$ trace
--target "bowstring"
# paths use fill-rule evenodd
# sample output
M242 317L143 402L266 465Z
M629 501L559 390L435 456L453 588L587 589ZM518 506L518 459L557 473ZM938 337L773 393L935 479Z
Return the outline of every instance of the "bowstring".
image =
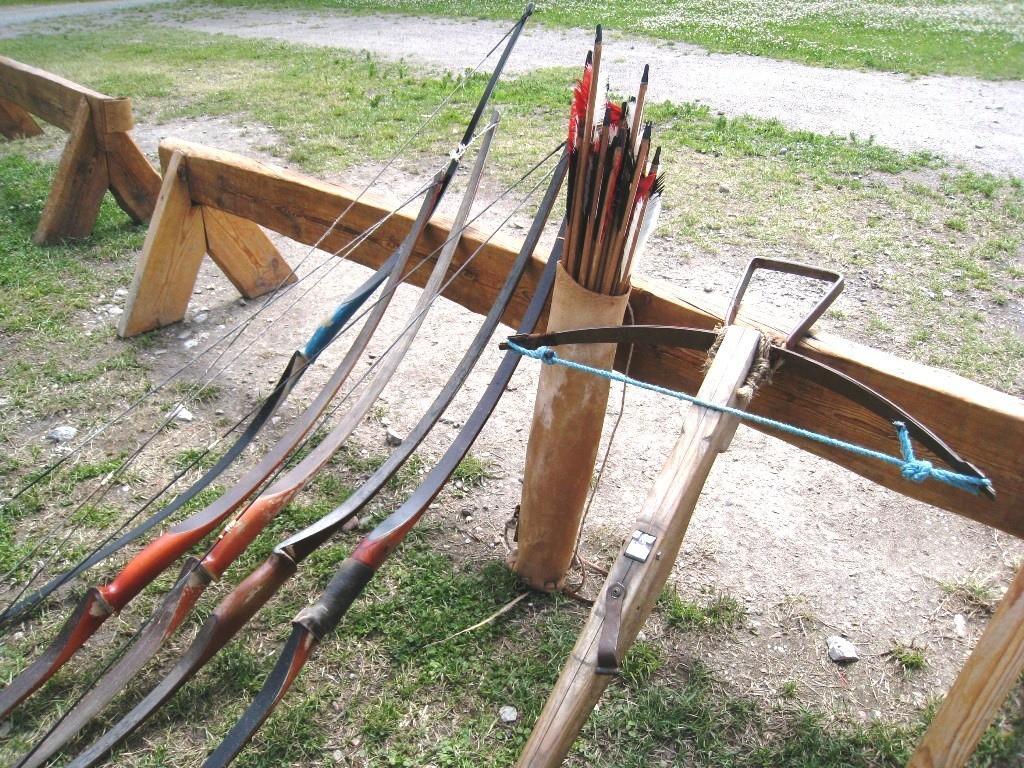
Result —
M515 207L491 232L487 237L440 287L424 308L410 319L385 350L379 355L342 398L321 421L317 428L303 439L294 451L293 456L325 429L327 423L342 405L400 341L406 332L433 304L508 222L526 203L553 172L553 167L528 191ZM135 631L131 634L63 713L36 742L32 749L21 760L31 756L35 751L57 728L95 686L113 667L139 637L154 618L153 614L145 618ZM440 252L450 239L461 238L473 223L519 186L563 146L559 145L504 190L490 203L469 220L455 233L450 233L449 238L424 258L410 271L410 275L424 265L429 258ZM291 467L283 465L262 486L261 492L272 485L280 475ZM205 549L204 556L208 555L215 545L216 540Z
M273 290L263 303L252 315L224 333L207 347L133 402L114 417L97 428L79 442L76 446L31 479L0 505L0 512L5 511L11 504L77 454L110 428L124 419L144 402L163 389L173 380L222 342L234 333L234 337L227 343L227 348L231 347L259 314L290 291L297 283L286 285L287 276ZM335 218L324 232L300 259L293 272L298 271L335 229L354 206L400 157L402 153L454 98L494 53L509 37L521 22L516 22L492 47L452 88L430 114L425 117L389 158L384 165ZM257 338L266 333L273 324L268 323Z

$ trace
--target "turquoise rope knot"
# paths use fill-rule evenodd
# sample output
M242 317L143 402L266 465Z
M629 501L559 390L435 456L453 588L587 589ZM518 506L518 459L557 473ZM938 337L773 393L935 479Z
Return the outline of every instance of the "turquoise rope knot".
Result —
M901 468L901 473L903 477L914 482L921 483L932 477L935 467L930 461L916 459L914 454L912 445L906 425L902 422L897 421L893 423L897 430L897 434L904 463Z
M735 417L756 424L897 467L905 479L919 483L930 479L939 481L973 494L993 487L989 478L959 473L935 467L930 461L917 459L914 454L908 430L902 422L892 422L896 428L902 456L897 457L878 451L735 408L708 402L691 395L641 381L615 371L604 370L559 357L553 348L545 346L530 350L509 340L507 348L523 356L538 360L547 365L558 365L650 391Z

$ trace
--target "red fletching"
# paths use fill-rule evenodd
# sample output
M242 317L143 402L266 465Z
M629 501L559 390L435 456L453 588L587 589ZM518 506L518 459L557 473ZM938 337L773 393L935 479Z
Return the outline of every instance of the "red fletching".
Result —
M568 128L568 149L571 153L576 145L581 129L581 123L585 118L588 105L592 78L592 64L588 62L584 69L583 78L577 82L574 88Z
M635 200L642 200L648 197L654 185L656 177L656 173L652 172L641 178L637 186L636 196Z
M610 124L613 126L618 126L622 117L622 110L621 106L612 102L607 102L606 107L606 111L611 115Z

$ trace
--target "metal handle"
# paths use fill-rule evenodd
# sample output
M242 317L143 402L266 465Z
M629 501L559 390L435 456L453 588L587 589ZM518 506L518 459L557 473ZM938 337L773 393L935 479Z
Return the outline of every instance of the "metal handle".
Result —
M755 257L750 260L743 276L734 293L725 316L725 326L731 325L735 322L742 299L755 272L760 269L809 278L830 283L829 290L787 337L784 345L786 349L793 349L801 338L805 335L816 320L828 309L844 288L844 279L842 274L820 268L788 261L763 257Z

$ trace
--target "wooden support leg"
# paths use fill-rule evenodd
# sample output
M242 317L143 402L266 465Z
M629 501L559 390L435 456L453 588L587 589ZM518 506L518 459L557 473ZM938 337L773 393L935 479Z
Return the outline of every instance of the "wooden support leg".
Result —
M38 244L51 244L64 239L86 237L92 232L108 182L106 157L97 145L90 108L87 101L83 98L73 120L69 139L62 154L50 193L33 239Z
M614 646L620 659L632 644L652 608L671 571L698 498L718 453L727 447L736 429L737 417L693 405L686 412L683 431L646 500L634 529L652 537L645 559L632 548L621 550L600 596L540 716L517 764L518 768L554 768L561 764L611 677L597 673L599 643L608 620L618 629ZM737 405L737 392L747 378L761 339L758 331L733 325L728 330L698 393L703 400L724 405ZM612 591L619 597L616 604L619 621L606 611Z
M192 204L185 173L184 157L174 152L165 170L164 179L118 330L119 336L128 337L181 320L185 315L206 246L202 209Z
M992 721L1024 669L1024 566L1022 566L941 706L908 764L908 768L962 768L973 753L981 736Z
M0 98L0 132L6 139L13 139L33 137L41 134L42 130L30 114L20 106L10 101Z
M296 277L290 267L260 227L253 222L204 205L202 211L205 227L207 252L245 298L255 298L295 281Z
M144 223L151 219L161 187L161 177L139 148L128 132L115 132L107 135L105 140L110 190L118 204L135 222Z

